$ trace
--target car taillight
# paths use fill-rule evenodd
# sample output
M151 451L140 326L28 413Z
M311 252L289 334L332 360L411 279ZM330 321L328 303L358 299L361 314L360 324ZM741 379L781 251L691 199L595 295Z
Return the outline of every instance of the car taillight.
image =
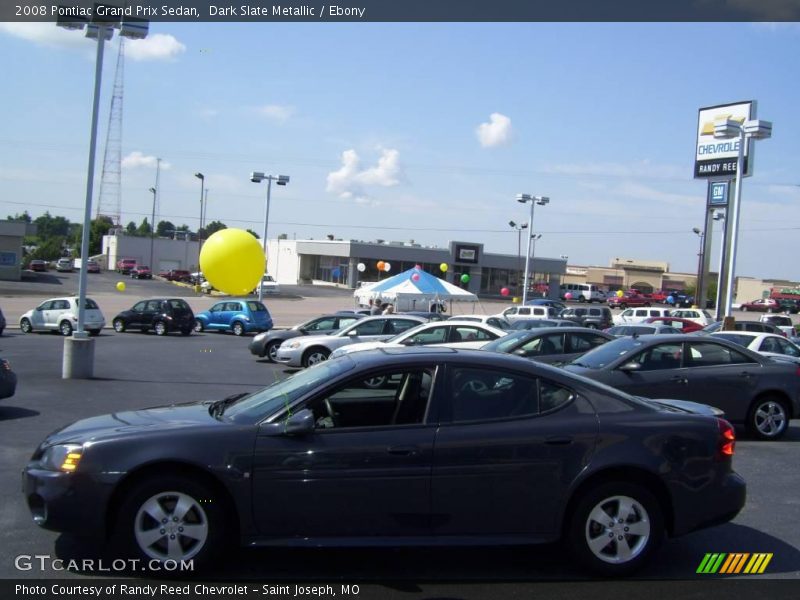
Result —
M717 418L719 434L717 453L717 458L721 460L728 459L734 455L735 451L735 431L732 425L726 420L721 418Z

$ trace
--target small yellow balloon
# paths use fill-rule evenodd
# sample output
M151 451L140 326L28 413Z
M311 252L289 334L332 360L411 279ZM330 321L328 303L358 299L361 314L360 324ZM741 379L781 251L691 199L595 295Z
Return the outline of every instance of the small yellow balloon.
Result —
M441 263L440 265L440 269L442 273L447 272L448 268L448 265L445 263Z
M624 296L624 292L622 290L618 290L616 293L616 296L620 298Z
M258 240L249 232L234 228L226 228L216 232L205 241L200 256L200 267L205 277L214 288L232 295L243 295L248 294L257 287L265 272L265 252Z
M122 292L124 292L126 290L126 286L125 282L120 281L116 283L116 287L117 291Z

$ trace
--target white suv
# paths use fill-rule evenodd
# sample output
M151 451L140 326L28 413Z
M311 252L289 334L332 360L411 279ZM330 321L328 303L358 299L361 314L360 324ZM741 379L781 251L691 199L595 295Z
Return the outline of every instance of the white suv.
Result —
M640 323L651 317L669 317L672 309L664 308L641 307L639 308L629 308L616 315L612 316L614 325L624 325Z
M64 297L46 300L34 309L30 310L23 314L20 320L20 328L23 333L29 333L33 331L58 331L65 336L69 336L77 326L78 318L78 297ZM92 335L98 335L105 325L105 320L103 314L94 300L86 297L84 316L85 320L84 327Z
M503 318L513 324L515 321L529 319L552 319L557 317L559 311L552 307L544 305L530 305L526 306L513 306L504 310L501 315L495 315Z

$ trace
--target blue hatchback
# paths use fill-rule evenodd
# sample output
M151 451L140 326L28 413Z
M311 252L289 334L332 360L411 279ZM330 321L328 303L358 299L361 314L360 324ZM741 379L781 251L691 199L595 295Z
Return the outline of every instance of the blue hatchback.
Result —
M230 331L239 336L245 333L269 331L273 326L273 322L270 313L264 304L256 300L245 299L241 300L234 300L228 299L214 304L210 309L196 314L194 329L197 333L205 330L224 331Z

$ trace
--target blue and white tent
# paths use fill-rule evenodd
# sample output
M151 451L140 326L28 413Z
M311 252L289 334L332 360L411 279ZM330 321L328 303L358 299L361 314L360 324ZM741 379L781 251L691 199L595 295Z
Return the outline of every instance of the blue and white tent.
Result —
M413 268L382 281L366 284L355 290L354 296L359 304L366 305L370 299L394 304L397 310L420 310L427 311L429 306L433 302L465 301L470 302L479 301L476 295L417 268Z

